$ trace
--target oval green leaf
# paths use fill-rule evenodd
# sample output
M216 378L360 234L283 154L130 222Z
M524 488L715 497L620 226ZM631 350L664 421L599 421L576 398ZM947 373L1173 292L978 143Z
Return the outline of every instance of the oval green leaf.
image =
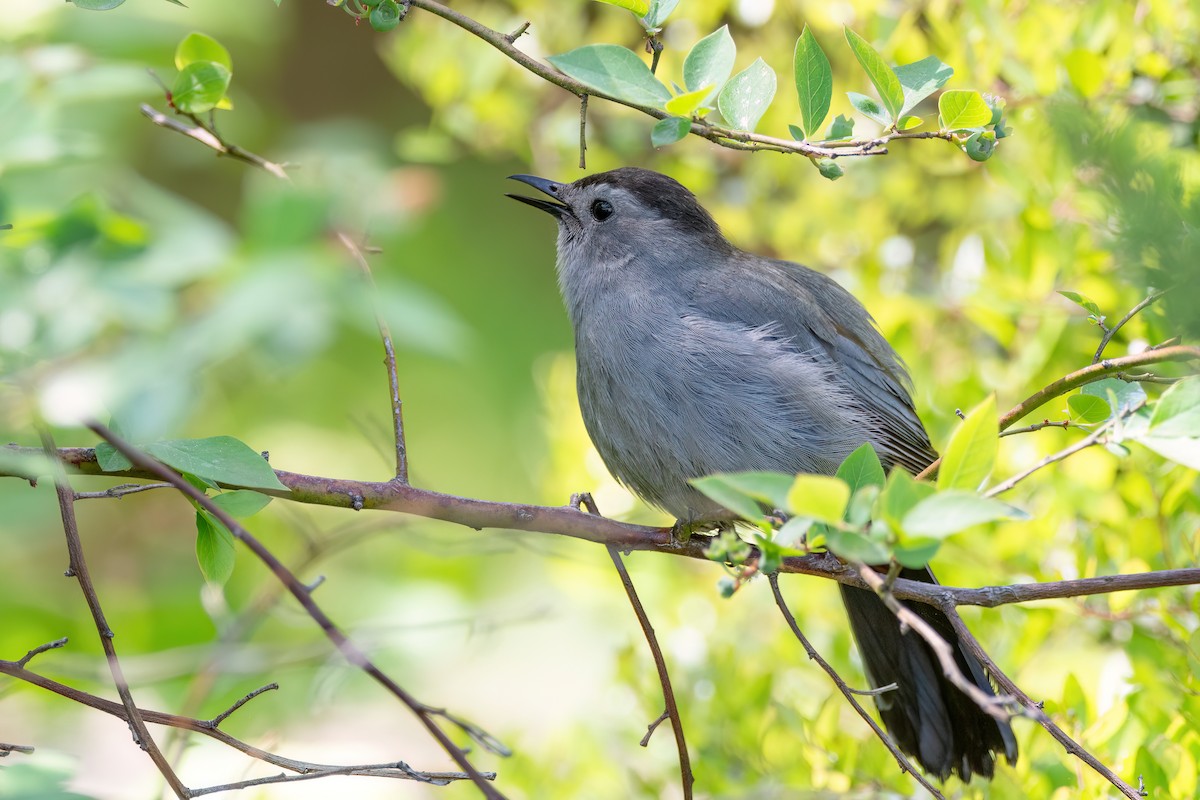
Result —
M628 10L639 17L646 15L650 10L650 3L646 0L598 0L601 2Z
M726 24L695 44L685 58L683 69L684 83L689 92L696 91L703 87L712 87L702 104L709 105L729 78L732 71L736 54L736 47Z
M272 501L272 497L250 490L236 490L222 492L212 497L212 502L231 516L239 519L248 517L256 513Z
M230 84L231 73L224 65L209 61L190 63L180 71L172 87L172 97L174 105L182 112L196 114L212 110L224 96Z
M649 9L641 19L644 28L649 32L657 32L678 4L679 0L650 0Z
M1160 437L1200 437L1200 378L1191 378L1177 382L1166 390L1155 405L1150 419L1149 434Z
M972 526L1003 519L1024 516L1018 510L1000 501L984 497L973 492L957 490L937 492L919 502L904 516L901 527L905 535L912 537L941 539Z
M801 474L796 477L788 493L787 500L787 507L790 513L796 516L836 525L842 521L851 492L850 486L839 478L820 475Z
M617 45L599 44L584 46L557 56L550 56L547 60L563 73L600 92L628 102L657 107L661 107L672 98L669 90L653 75L639 56L628 49Z
M832 72L829 60L809 28L806 24L796 43L793 62L794 79L799 101L802 128L808 138L816 138L821 126L827 116L832 95Z
M125 0L70 0L74 5L82 9L102 11L112 9L122 5Z
M178 45L175 54L175 67L180 70L192 63L205 61L214 62L222 65L228 70L232 71L232 62L228 50L215 39L199 32L191 32Z
M998 421L994 394L990 396L968 414L963 422L953 434L945 450L938 473L937 485L940 490L952 489L977 490L992 472L998 449Z
M776 77L772 69L759 57L748 67L730 79L718 97L718 108L722 116L729 125L740 130L753 131L774 98L776 91Z
M1111 410L1107 401L1098 397L1082 394L1076 394L1068 397L1067 402L1072 421L1083 424L1093 424L1102 422L1110 416Z
M885 483L885 474L875 449L869 442L864 442L842 461L837 470L835 476L845 482L853 493L865 486L872 486L883 487Z
M943 86L953 74L954 70L934 56L929 56L916 62L895 67L894 71L902 87L904 98L901 114L905 113Z
M651 144L656 148L665 146L683 139L690 130L690 119L672 116L658 121L654 126L651 132Z
M847 96L852 106L863 115L885 127L891 125L891 120L886 110L873 98L856 92L847 92Z
M189 472L206 479L225 485L231 485L253 488L286 490L262 455L234 437L220 436L211 438L161 441L146 445L143 449L150 455L180 472Z
M993 113L979 92L967 90L948 90L939 97L939 112L942 128L950 130L960 130L985 126L991 119Z
M845 27L845 36L857 59L879 94L882 102L889 114L888 125L899 117L904 106L904 90L895 72L866 40L848 27Z
M699 108L703 105L710 93L710 87L705 86L698 90L677 95L667 102L664 107L667 112L674 115L685 117L689 117Z
M202 573L207 581L220 585L224 584L232 574L235 561L235 549L233 536L227 528L207 511L200 509L196 512L197 537L196 542L196 555Z

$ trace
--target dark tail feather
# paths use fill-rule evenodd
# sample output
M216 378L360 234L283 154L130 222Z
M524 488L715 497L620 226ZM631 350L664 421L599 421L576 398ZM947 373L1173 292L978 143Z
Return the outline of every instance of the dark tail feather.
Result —
M997 721L945 678L936 656L915 631L902 632L897 618L872 591L841 585L842 595L868 678L873 688L895 683L898 689L874 696L883 722L902 752L914 757L926 771L944 780L953 772L968 782L973 774L991 778L997 754L1003 754L1011 765L1017 761L1017 745L1009 723ZM995 691L978 660L961 647L947 616L930 605L915 603L905 603L953 646L960 671L991 695ZM904 569L900 574L903 578L930 583L938 582L928 569Z

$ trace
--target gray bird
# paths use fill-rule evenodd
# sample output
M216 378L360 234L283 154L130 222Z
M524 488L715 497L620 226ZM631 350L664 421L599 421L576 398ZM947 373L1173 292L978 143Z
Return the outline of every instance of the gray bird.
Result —
M621 168L564 184L528 175L511 176L555 199L507 195L557 218L557 279L574 330L579 404L591 439L612 474L636 494L686 523L733 521L733 514L695 490L688 481L710 474L754 470L832 475L842 460L865 441L873 445L886 469L901 467L916 474L937 457L913 406L906 369L862 305L829 277L797 264L757 256L734 247L690 191L669 177L641 168ZM841 592L870 683L876 688L894 683L898 688L875 696L880 715L899 747L937 777L992 776L997 752L1015 764L1018 747L1010 727L987 714L946 679L931 649L914 631L902 632L896 618L872 592L842 585ZM947 617L929 605L909 605L954 646L959 668L989 694L994 690L980 663L960 645ZM904 569L903 578L936 583L928 569Z

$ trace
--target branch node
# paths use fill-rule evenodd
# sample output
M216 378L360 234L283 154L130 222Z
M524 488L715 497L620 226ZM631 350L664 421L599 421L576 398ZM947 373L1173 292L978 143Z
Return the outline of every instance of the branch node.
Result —
M529 29L531 22L526 21L511 33L504 36L503 38L511 45Z

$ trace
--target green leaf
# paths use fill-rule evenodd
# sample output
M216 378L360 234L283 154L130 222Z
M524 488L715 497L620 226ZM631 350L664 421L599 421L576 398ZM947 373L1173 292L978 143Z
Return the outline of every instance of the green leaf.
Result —
M667 102L664 107L667 112L678 116L689 117L699 108L703 105L708 96L710 87L704 87L698 90L677 95Z
M219 103L230 85L231 73L224 65L215 62L206 61L190 63L179 72L171 89L173 102L181 112L196 114L211 110Z
M864 442L842 461L834 475L847 484L852 494L865 486L876 486L881 488L885 485L886 477L880 461L874 448L870 442Z
M789 475L767 472L745 472L714 475L692 480L691 484L703 494L745 519L752 521L764 519L763 506L774 508L785 508L787 503L787 493L794 479Z
M1082 424L1093 424L1105 421L1111 415L1111 410L1107 401L1098 397L1082 394L1075 394L1068 397L1067 402L1072 421Z
M948 90L939 96L939 112L941 128L951 130L960 130L984 126L992 119L992 112L979 92L966 90Z
M1082 307L1093 315L1099 317L1103 316L1100 309L1097 304L1085 296L1077 292L1064 290L1058 290L1058 293L1063 296Z
M271 497L254 491L246 490L235 490L220 493L211 498L213 503L231 516L239 519L248 517L256 513L272 501Z
M990 395L983 402L968 414L963 422L953 434L945 450L938 473L937 484L939 490L954 489L977 490L992 472L998 449L998 420L994 395Z
M1115 378L1106 378L1084 386L1081 391L1084 395L1094 396L1104 400L1114 412L1123 415L1146 403L1147 395L1139 382L1128 382ZM1113 397L1108 396L1111 391ZM1115 406L1112 404L1115 397Z
M847 523L853 526L865 526L871 519L872 509L881 491L882 486L872 485L864 485L854 492L847 507L845 518ZM886 527L886 523L881 521L876 524L881 527Z
M1137 441L1162 456L1192 469L1200 471L1200 438L1184 438L1180 437L1168 438L1164 437L1144 436Z
M1024 516L1021 512L1005 503L967 491L950 490L938 492L920 501L905 514L901 527L905 534L915 537L943 538L972 526L997 520Z
M718 96L718 108L722 116L731 126L742 130L753 131L774 98L776 90L776 76L762 59L758 58L748 67L730 79Z
M894 71L902 87L904 98L900 114L906 113L945 84L953 74L954 70L934 56L929 56L916 62L895 67Z
M1070 82L1077 92L1085 98L1091 98L1097 95L1104 84L1105 74L1105 66L1103 58L1097 53L1082 49L1075 49L1066 54L1062 62L1065 67Z
M1154 436L1167 438L1176 437L1200 437L1200 378L1190 378L1176 383L1166 390L1155 405L1150 419L1149 434Z
M891 556L888 547L883 543L856 532L850 532L833 529L827 529L825 536L826 547L836 555L845 560L854 561L861 561L868 564L880 564L888 562Z
M823 158L815 161L814 163L822 176L830 180L836 180L845 174L841 166L831 158Z
M688 134L691 125L690 120L684 117L668 117L657 122L653 127L651 133L651 144L656 148L671 144L682 139Z
M902 521L911 509L935 492L935 486L925 482L917 482L908 472L901 468L892 469L882 492L875 501L874 516L882 520L894 531L902 531Z
M795 479L787 494L787 508L791 514L835 525L842 521L851 493L851 487L840 478L820 475L800 474Z
M373 29L378 32L386 32L396 28L406 13L395 0L383 0L370 12L369 21Z
M112 9L121 5L126 0L70 0L74 5L82 9L102 11Z
M805 138L805 133L802 129L795 125L789 123L788 127L790 135L797 141L803 141Z
M655 32L660 29L663 24L678 4L679 0L650 0L648 12L641 19L644 28L650 32Z
M237 439L229 436L218 436L209 438L163 441L150 444L143 448L147 453L177 470L194 474L227 485L235 485L252 488L275 489L287 490L262 456Z
M884 107L889 113L888 125L899 117L904 106L904 91L896 73L867 41L848 27L845 27L845 36L857 59L879 94Z
M196 526L197 530L196 549L197 559L202 573L208 582L220 585L224 584L232 574L235 560L235 549L233 536L225 526L208 512L199 508L196 513Z
M569 76L600 92L635 103L660 107L672 98L670 92L651 72L639 56L626 48L609 44L597 44L584 46L558 56L550 56L547 60L558 69Z
M832 140L836 140L848 138L853 134L854 120L840 113L832 122L826 134L826 139Z
M712 87L703 104L709 105L727 81L732 71L736 54L736 47L726 24L695 44L685 58L683 69L685 85L689 92L698 90L702 87Z
M795 45L793 62L794 78L799 100L802 127L809 137L815 138L828 113L832 92L832 73L829 60L809 28L806 24Z
M216 40L204 34L197 32L191 32L178 45L175 54L175 67L180 70L193 63L206 61L220 64L230 71L232 70L232 63L230 55L226 48Z
M914 569L925 567L941 547L941 540L929 538L916 538L893 547L893 556L902 566Z
M812 518L795 517L788 520L776 533L773 542L782 547L796 547L814 524Z
M98 466L106 472L114 472L132 469L133 463L108 442L102 442L96 445L95 450Z
M891 125L892 121L885 109L875 100L865 95L853 92L847 92L847 96L852 106L863 115L885 127Z
M631 12L636 16L641 17L647 14L650 10L650 3L646 0L598 0L601 2L625 9Z
M897 130L902 131L912 130L922 125L924 120L918 116L906 115L900 118L897 123Z

